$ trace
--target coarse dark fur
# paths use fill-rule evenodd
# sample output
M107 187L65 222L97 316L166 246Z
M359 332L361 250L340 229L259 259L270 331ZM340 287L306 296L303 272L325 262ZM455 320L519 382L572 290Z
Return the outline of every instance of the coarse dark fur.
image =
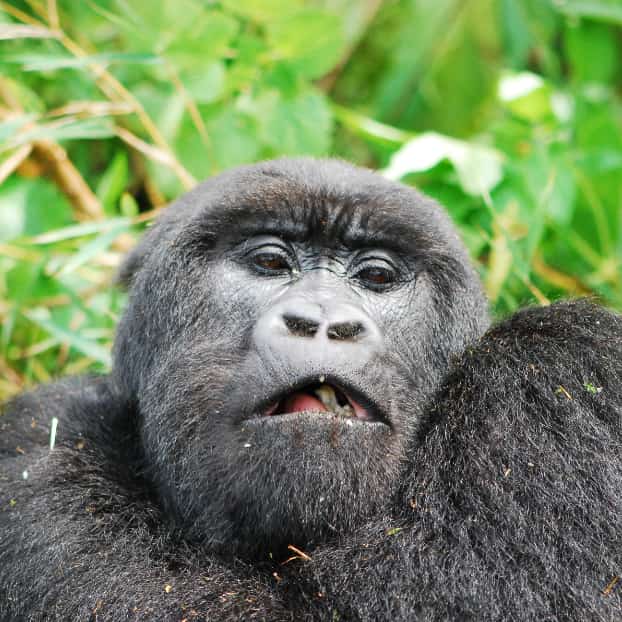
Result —
M439 207L415 191L344 163L296 158L239 168L206 182L169 207L125 263L120 277L130 290L130 300L118 330L111 376L66 379L17 398L0 414L0 620L275 620L566 620L615 621L622 619L622 448L622 319L588 301L560 302L549 307L525 309L490 329L480 283L447 217ZM320 412L256 418L275 395L320 375L353 392L375 419L364 423ZM312 313L321 307L330 317L331 336L285 332L280 321L294 309ZM298 258L287 271L257 269L256 260L267 235L273 249L277 238ZM389 288L377 289L365 268L383 266L387 247L401 275ZM59 419L56 447L48 449L51 418ZM365 257L369 245L382 250ZM358 327L356 339L344 327Z

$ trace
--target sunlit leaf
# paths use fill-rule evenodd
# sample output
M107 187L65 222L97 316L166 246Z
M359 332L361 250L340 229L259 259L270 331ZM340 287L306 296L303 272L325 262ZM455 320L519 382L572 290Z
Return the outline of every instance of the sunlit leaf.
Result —
M384 142L402 144L408 141L413 135L400 129L377 121L371 118L344 107L333 104L332 108L338 120L349 128L362 136Z
M466 194L475 195L488 194L502 178L502 157L497 151L491 148L454 139L431 132L427 132L409 141L391 157L389 165L384 173L388 178L398 180L410 173L422 172L433 168L443 160L447 160L452 164L456 171L460 185Z

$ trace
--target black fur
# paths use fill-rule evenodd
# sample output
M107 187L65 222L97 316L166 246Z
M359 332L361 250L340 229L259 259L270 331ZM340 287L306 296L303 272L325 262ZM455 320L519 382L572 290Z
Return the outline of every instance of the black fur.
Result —
M620 620L622 613L622 474L622 320L585 300L526 310L487 330L486 306L478 280L444 212L415 191L342 163L301 159L280 161L237 169L203 184L170 207L127 261L119 278L130 287L130 301L117 335L113 375L100 378L68 379L16 399L0 417L0 620L371 620ZM296 348L280 349L256 330L272 308L298 288L314 300L344 300L375 338L296 352ZM385 423L363 424L325 415L253 421L252 414L276 390L320 373L341 379L379 409ZM357 236L366 234L380 247L390 246L403 262L403 281L383 293L367 291L348 272ZM250 271L236 250L259 232L290 238L301 259L301 275L265 278ZM56 448L48 449L50 418L59 418ZM340 358L349 347L354 360Z

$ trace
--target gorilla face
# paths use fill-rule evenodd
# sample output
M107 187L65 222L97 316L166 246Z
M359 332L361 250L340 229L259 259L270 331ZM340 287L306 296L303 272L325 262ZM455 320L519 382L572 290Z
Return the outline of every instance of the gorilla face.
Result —
M270 162L229 172L203 184L171 206L124 265L121 278L131 285L129 306L120 326L115 348L115 377L138 411L147 464L162 503L188 533L212 546L240 554L279 553L289 543L301 546L351 529L379 511L392 493L410 439L417 428L425 405L451 355L484 330L487 322L485 302L465 252L442 210L413 190L343 163L305 159Z

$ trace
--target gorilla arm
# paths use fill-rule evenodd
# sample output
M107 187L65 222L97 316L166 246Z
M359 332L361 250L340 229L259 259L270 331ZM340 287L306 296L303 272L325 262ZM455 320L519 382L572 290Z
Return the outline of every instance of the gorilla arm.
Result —
M133 421L126 407L110 388L108 379L73 379L45 387L17 399L0 418L3 428L0 476L0 620L187 620L264 620L279 616L280 606L273 594L248 567L238 562L224 563L174 537L165 517L149 496L149 489L135 468ZM51 415L59 418L57 446L49 452L46 422ZM15 458L5 457L19 445L21 453ZM27 481L21 478L27 468Z
M445 382L413 447L412 458L392 519L369 526L340 545L312 553L312 561L290 561L289 569L313 603L316 620L336 610L344 620L618 620L622 609L622 585L615 580L622 574L622 319L585 301L524 310L492 329L462 356Z

